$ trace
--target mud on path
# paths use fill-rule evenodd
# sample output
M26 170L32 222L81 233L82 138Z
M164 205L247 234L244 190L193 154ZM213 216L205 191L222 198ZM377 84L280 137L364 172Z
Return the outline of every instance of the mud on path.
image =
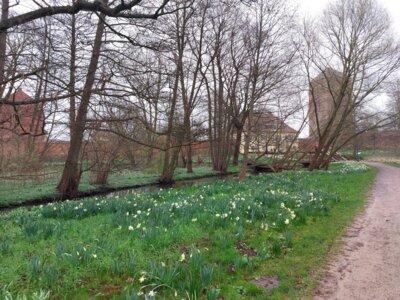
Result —
M364 213L357 217L344 239L344 246L335 261L330 264L328 272L316 293L314 299L342 299L346 300L361 299L400 299L400 168L393 167L378 163L369 163L369 165L378 169L378 174L372 192L370 201Z

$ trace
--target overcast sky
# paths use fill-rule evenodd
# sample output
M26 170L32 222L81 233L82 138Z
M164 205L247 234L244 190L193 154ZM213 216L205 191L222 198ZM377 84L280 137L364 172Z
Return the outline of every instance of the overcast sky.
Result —
M328 3L333 2L333 0L293 0L298 6L300 15L303 15L313 17L317 16L321 14L324 8ZM377 0L383 7L387 9L393 21L393 28L400 36L400 0Z

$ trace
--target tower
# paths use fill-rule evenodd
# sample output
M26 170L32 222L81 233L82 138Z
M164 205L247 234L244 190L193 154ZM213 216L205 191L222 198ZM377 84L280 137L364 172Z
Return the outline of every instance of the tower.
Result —
M324 136L325 139L336 138L335 144L344 143L350 137L354 135L355 129L354 107L352 105L352 97L351 90L348 88L342 73L330 68L327 68L311 81L309 95L309 137L313 140L317 141ZM318 133L318 126L320 131L320 136Z

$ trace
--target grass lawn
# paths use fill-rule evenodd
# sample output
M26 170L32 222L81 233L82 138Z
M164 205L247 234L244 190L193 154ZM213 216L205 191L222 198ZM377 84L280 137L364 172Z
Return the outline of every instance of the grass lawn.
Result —
M395 158L400 156L400 152L398 151L394 151L374 150L376 151L370 150L360 150L360 159L364 159L369 160L367 159L372 159L375 157L386 157L390 158L394 157ZM353 155L353 149L343 149L345 150L341 150L340 153L346 155Z
M57 197L57 193L55 189L59 181L59 175L45 179L47 180L28 180L24 182L20 181L0 181L0 206L12 203L19 203L27 200L38 199L49 196L50 197ZM120 172L111 174L109 180L109 184L105 187L120 188L146 184L157 183L159 176L160 175L143 171L136 171L127 170ZM208 167L194 167L194 172L190 174L185 171L187 170L180 168L176 168L174 179L177 180L182 180L199 177L218 174L219 173ZM80 191L86 191L95 190L100 187L96 185L90 184L89 173L84 173L80 185ZM230 167L228 171L231 172L238 172L237 167Z
M385 162L386 165L388 165L396 167L400 167L400 162Z
M339 238L354 217L364 206L367 193L375 177L376 171L357 163L336 164L330 172L292 172L255 176L239 183L233 179L216 181L212 183L152 193L132 194L122 198L90 198L77 202L72 201L34 208L30 211L19 209L0 216L0 297L31 295L61 299L274 299L309 297L320 279L328 256L339 244ZM268 290L255 283L272 278L279 281L279 287Z

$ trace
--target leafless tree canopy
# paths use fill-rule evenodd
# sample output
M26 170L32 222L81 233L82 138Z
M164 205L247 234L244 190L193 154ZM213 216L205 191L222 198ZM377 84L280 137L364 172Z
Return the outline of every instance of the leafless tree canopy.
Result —
M25 13L20 14L1 21L0 24L0 32L16 26L49 16L62 15L74 15L80 12L94 12L102 14L105 16L116 18L141 19L156 19L160 16L166 13L166 7L169 1L170 0L161 0L154 4L150 1L136 0L122 0L118 1L98 0L91 1L85 0L76 0L67 5L63 4L59 5L55 4L48 4L47 1L40 0L32 2L39 8L37 8Z
M297 139L309 124L310 129L311 169L327 166L332 155L362 132L394 121L394 116L370 110L370 104L399 68L399 45L391 33L388 15L374 0L336 0L329 4L320 19L301 23L291 2L282 0L233 1L189 0L37 0L22 8L18 0L3 0L0 24L0 113L11 109L8 115L0 114L0 131L30 137L22 142L27 145L30 160L43 158L54 137L69 139L69 146L58 190L67 197L76 195L82 173L89 170L98 173L92 180L104 184L116 160L123 160L138 168L159 162L160 182L171 182L177 165L184 166L188 172L193 172L194 156L198 161L209 159L211 168L223 173L227 171L230 164L240 165L240 180L244 177L252 155L259 158L266 154L273 140L277 149L285 143L285 152L272 156L274 164L293 166L305 157L299 150ZM277 118L292 124L298 131L288 129L288 125L278 120L273 130L266 124L260 125L261 116L270 116L270 120ZM23 126L22 112L31 106L36 123ZM31 96L16 99L15 94L21 88ZM262 150L255 152L253 144L262 140ZM202 156L196 154L201 146L208 153ZM392 99L396 99L396 88L391 88ZM39 149L36 142L39 138L45 145ZM83 166L82 161L89 161L89 166Z
M303 36L304 40L302 52L302 57L310 89L310 119L313 123L313 134L315 141L315 154L311 168L317 168L328 163L331 155L363 130L357 125L362 123L368 103L381 91L384 82L398 69L400 60L399 44L392 35L388 15L374 0L360 0L354 1L340 0L328 5L321 20L304 25ZM325 94L326 112L321 104L321 94Z

